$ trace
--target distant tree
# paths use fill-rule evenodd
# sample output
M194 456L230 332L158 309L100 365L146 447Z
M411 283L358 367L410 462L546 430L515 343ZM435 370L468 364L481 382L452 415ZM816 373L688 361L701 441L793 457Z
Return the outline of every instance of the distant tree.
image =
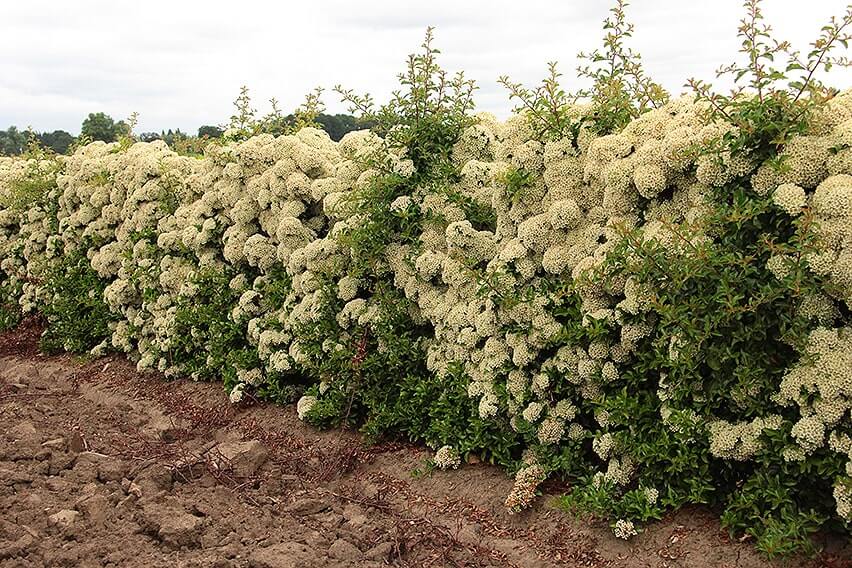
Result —
M318 122L334 141L338 141L347 133L356 130L368 128L368 125L360 123L356 117L350 115L340 114L333 115L321 114L316 118L316 122Z
M132 138L133 134L133 127L123 120L121 120L115 123L114 132L115 137L117 140L120 136L124 135Z
M332 140L339 141L346 133L356 130L370 128L369 124L363 123L353 116L342 114L332 115L318 114L310 120L316 123L311 126L320 127L327 132ZM300 122L300 118L294 114L283 116L273 113L264 118L264 126L261 131L276 135L280 135L292 129L298 129ZM303 126L310 125L301 121Z
M212 139L220 138L223 135L224 131L223 129L217 126L209 125L204 125L198 128L198 137L202 138L206 137Z
M102 112L97 113L90 113L87 118L83 121L81 129L81 136L87 137L93 140L98 140L106 142L114 142L122 131L120 125L124 125L123 121L116 124L112 117Z
M161 133L151 132L144 132L139 135L140 141L145 142L150 142L162 139Z
M14 126L10 126L6 131L0 131L0 155L17 155L23 152L26 147L28 139L27 133L19 130Z
M63 130L56 130L52 132L45 132L38 135L39 142L44 146L59 154L65 154L70 146L75 141L75 137Z
M173 147L177 141L186 139L190 136L184 133L178 128L174 130L170 129L167 131L162 131L159 138L166 142L169 146Z

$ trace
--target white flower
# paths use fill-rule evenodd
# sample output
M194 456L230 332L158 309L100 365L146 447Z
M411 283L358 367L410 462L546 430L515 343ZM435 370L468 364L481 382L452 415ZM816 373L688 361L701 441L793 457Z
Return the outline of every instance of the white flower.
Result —
M403 212L411 206L413 202L411 198L407 195L403 195L398 197L392 201L389 207L391 212L398 213Z
M229 395L229 399L232 404L237 404L242 400L243 396L243 392L245 387L245 383L238 383L231 391Z
M461 459L455 449L448 445L445 445L437 450L433 459L436 466L440 469L457 469L461 463Z
M317 402L317 398L313 396L309 395L304 395L298 400L297 405L297 414L299 419L303 420Z
M626 540L638 534L631 520L620 519L614 524L613 531L614 535L618 538Z
M800 214L806 203L806 195L804 189L794 184L788 183L777 186L772 196L773 202L790 215L793 216Z
M659 495L659 491L655 488L647 487L643 489L644 491L646 499L649 505L653 505L657 503Z

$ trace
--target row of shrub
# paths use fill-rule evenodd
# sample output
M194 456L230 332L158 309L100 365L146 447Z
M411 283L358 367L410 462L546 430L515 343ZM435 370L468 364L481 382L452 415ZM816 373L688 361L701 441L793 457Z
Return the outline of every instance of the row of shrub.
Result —
M617 536L629 538L641 523L688 503L718 506L725 527L749 535L769 554L814 550L812 535L821 528L847 533L852 515L852 362L852 92L836 93L813 80L814 72L842 61L828 52L845 38L851 15L827 25L806 59L792 53L787 68L770 67L787 46L771 41L753 0L741 31L749 64L728 69L750 88L726 97L695 81L695 94L673 100L643 73L638 56L623 46L632 31L620 2L606 22L607 40L580 71L595 87L575 94L562 91L555 65L540 86L531 89L502 78L520 108L506 123L473 111L474 82L442 71L429 32L421 52L411 56L398 93L384 106L342 88L337 91L374 126L335 141L301 121L286 135L232 133L198 158L177 155L161 142L92 143L65 157L34 150L22 158L0 158L0 325L12 327L26 314L41 313L48 321L43 348L96 354L117 350L164 376L223 381L231 400L296 401L299 418L318 426L358 425L370 438L404 437L436 448L434 466L456 467L471 454L508 468L517 482L506 502L514 511L528 506L548 476L571 480L564 507L609 519Z

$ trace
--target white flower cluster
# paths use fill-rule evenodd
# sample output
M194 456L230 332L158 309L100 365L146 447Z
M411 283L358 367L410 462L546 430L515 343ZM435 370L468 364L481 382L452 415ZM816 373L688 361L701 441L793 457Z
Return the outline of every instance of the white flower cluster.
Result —
M825 178L817 187L810 199L810 205L813 211L817 230L820 235L823 252L812 256L808 259L811 269L818 274L828 276L839 291L834 294L848 304L852 301L852 233L848 230L852 221L852 175L844 173Z
M45 156L22 159L0 157L0 282L19 293L17 301L22 312L26 314L36 311L38 303L48 299L37 284L41 279L49 258L56 258L62 251L62 244L51 225L51 215L44 202L31 194L32 186L54 187L60 163ZM50 197L55 198L54 190L50 190Z
M450 469L457 469L461 464L461 459L457 451L452 446L445 445L438 449L435 454L433 460L436 467L443 470Z
M538 463L533 455L528 452L524 458L524 464L516 473L513 487L506 499L505 503L511 512L519 512L529 506L535 497L538 486L546 479L547 474L543 467Z
M834 437L846 435L852 402L852 328L827 328L821 327L811 332L806 350L808 357L785 375L774 398L781 405L797 407L802 418L792 427L792 434L804 453L809 454L823 447Z
M852 480L848 479L835 484L833 492L837 508L838 515L847 522L852 521Z
M613 529L614 537L626 540L638 534L632 521L623 519L618 519L614 525Z
M305 395L300 398L297 403L297 414L300 419L304 419L316 403L317 401L316 397L309 395Z
M776 430L780 428L783 419L779 416L774 415L769 417L757 418L749 422L730 423L724 420L713 421L708 424L708 430L710 437L710 452L717 457L742 461L750 459L763 447L761 437L765 430Z

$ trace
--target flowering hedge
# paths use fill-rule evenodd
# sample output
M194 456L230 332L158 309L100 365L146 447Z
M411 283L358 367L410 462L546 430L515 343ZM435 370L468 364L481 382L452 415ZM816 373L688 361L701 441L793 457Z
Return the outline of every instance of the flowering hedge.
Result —
M770 554L811 546L810 535L820 528L847 531L852 520L852 90L836 95L809 117L808 126L771 158L717 148L737 127L722 119L707 120L708 103L689 96L665 103L619 127L602 131L592 103L567 106L563 136L542 136L529 112L502 122L487 114L471 115L470 86L461 76L437 96L428 59L413 61L411 80L430 94L416 110L404 96L381 110L375 130L349 133L337 144L317 128L208 146L202 159L177 155L163 143L91 143L65 158L35 152L22 159L0 158L0 322L8 328L25 314L42 313L48 321L44 347L99 354L115 349L170 378L222 379L234 404L250 396L297 404L298 417L318 426L358 424L368 435L408 437L436 448L435 466L452 469L471 453L508 467L517 480L506 505L518 511L532 501L541 482L554 475L574 481L564 506L609 518L618 537L636 534L634 522L659 518L666 509L698 502L721 507L724 525L751 535Z

